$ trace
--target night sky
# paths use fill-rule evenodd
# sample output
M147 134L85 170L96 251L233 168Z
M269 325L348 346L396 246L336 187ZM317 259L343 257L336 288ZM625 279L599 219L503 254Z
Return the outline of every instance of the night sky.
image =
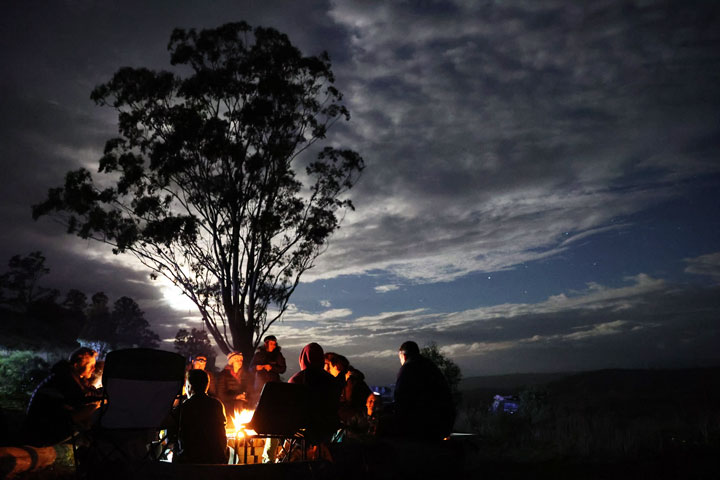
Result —
M137 299L157 333L170 341L180 327L199 327L196 314L171 285L149 279L148 272L127 257L112 255L109 247L72 236L49 218L32 221L30 206L43 200L49 188L61 185L66 171L84 166L95 172L105 141L116 133L114 111L93 105L89 92L123 66L171 69L166 48L172 28L208 28L239 20L284 31L306 56L327 50L352 120L331 130L330 141L355 149L365 158L366 170L351 194L355 207L295 294L285 320L274 328L293 372L300 348L311 340L345 355L376 384L391 382L399 365L395 351L403 340L434 341L462 368L464 376L616 368L678 367L720 364L720 3L713 1L416 1L398 2L212 1L67 1L5 2L0 17L0 158L3 178L0 190L0 262L41 249L51 271L44 284L61 289L77 288L90 295L102 289L112 301L124 295Z

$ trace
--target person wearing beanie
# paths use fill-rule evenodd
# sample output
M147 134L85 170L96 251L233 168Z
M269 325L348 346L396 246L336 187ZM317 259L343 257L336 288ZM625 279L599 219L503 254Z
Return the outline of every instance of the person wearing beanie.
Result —
M249 392L250 388L249 375L243 368L243 353L232 351L227 356L228 362L222 371L218 376L216 391L218 397L225 407L226 412L228 416L233 416L235 411L240 411L247 408L250 397Z

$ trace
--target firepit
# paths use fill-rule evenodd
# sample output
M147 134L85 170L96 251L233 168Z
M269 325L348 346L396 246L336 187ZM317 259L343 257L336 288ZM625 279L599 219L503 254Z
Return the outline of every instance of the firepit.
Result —
M252 464L261 462L265 442L265 438L253 438L257 433L253 430L246 427L251 420L255 411L243 409L242 411L235 411L233 415L228 417L228 423L226 427L226 433L228 444L233 450L230 460L231 464ZM242 448L242 455L239 453Z

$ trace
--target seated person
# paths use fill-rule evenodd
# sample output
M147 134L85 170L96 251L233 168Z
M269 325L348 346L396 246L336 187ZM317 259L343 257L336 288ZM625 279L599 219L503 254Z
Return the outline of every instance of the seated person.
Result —
M34 390L29 403L24 428L25 441L31 445L40 446L56 444L71 437L75 429L89 429L92 414L100 407L102 394L89 383L95 367L97 352L91 349L83 347L72 353L67 361L62 360L53 366L50 375Z
M213 373L207 369L208 357L205 353L199 353L192 356L188 370L191 369L197 369L204 370L208 374L209 380L208 395L217 397L216 390L216 382Z
M207 395L209 378L205 370L193 369L187 372L185 387L187 399L180 408L178 432L178 451L172 461L178 463L227 464L229 456L225 427L226 423L225 411L222 403L218 400Z
M342 422L347 426L351 426L356 423L362 417L365 410L367 397L372 392L364 380L364 374L350 365L346 357L333 352L327 352L325 355L325 370L331 374L338 380L341 389L340 394L340 398L339 415Z
M429 360L420 354L418 345L412 341L407 341L401 345L398 354L401 365L397 378L394 395L394 428L397 435L420 439L442 439L451 433L455 416L455 412L450 389L441 371Z
M369 394L366 400L365 423L367 428L366 433L371 436L380 436L382 432L379 426L382 408L382 397L374 392Z
M337 430L339 426L338 412L340 393L340 385L333 376L324 370L324 353L322 347L316 343L310 343L304 347L299 358L301 370L290 378L289 383L308 385L310 408L310 423L308 427L307 437L311 444L328 441Z

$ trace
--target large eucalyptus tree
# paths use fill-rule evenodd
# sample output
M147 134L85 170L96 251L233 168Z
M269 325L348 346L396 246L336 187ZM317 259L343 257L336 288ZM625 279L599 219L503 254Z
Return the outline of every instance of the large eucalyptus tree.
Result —
M168 47L175 72L122 67L110 81L95 88L91 97L97 104L117 109L119 135L107 141L98 171L105 179L97 181L86 168L67 173L64 186L50 190L45 201L33 207L34 219L49 214L61 219L69 233L111 244L115 253L132 254L156 275L164 276L181 288L197 307L207 327L222 351L239 350L250 355L266 331L282 316L302 274L311 267L332 233L339 227L339 213L353 206L346 195L364 167L362 158L352 150L322 144L328 128L338 120L350 118L333 78L328 55L303 56L285 35L271 28L252 28L242 21L203 31L175 29Z

